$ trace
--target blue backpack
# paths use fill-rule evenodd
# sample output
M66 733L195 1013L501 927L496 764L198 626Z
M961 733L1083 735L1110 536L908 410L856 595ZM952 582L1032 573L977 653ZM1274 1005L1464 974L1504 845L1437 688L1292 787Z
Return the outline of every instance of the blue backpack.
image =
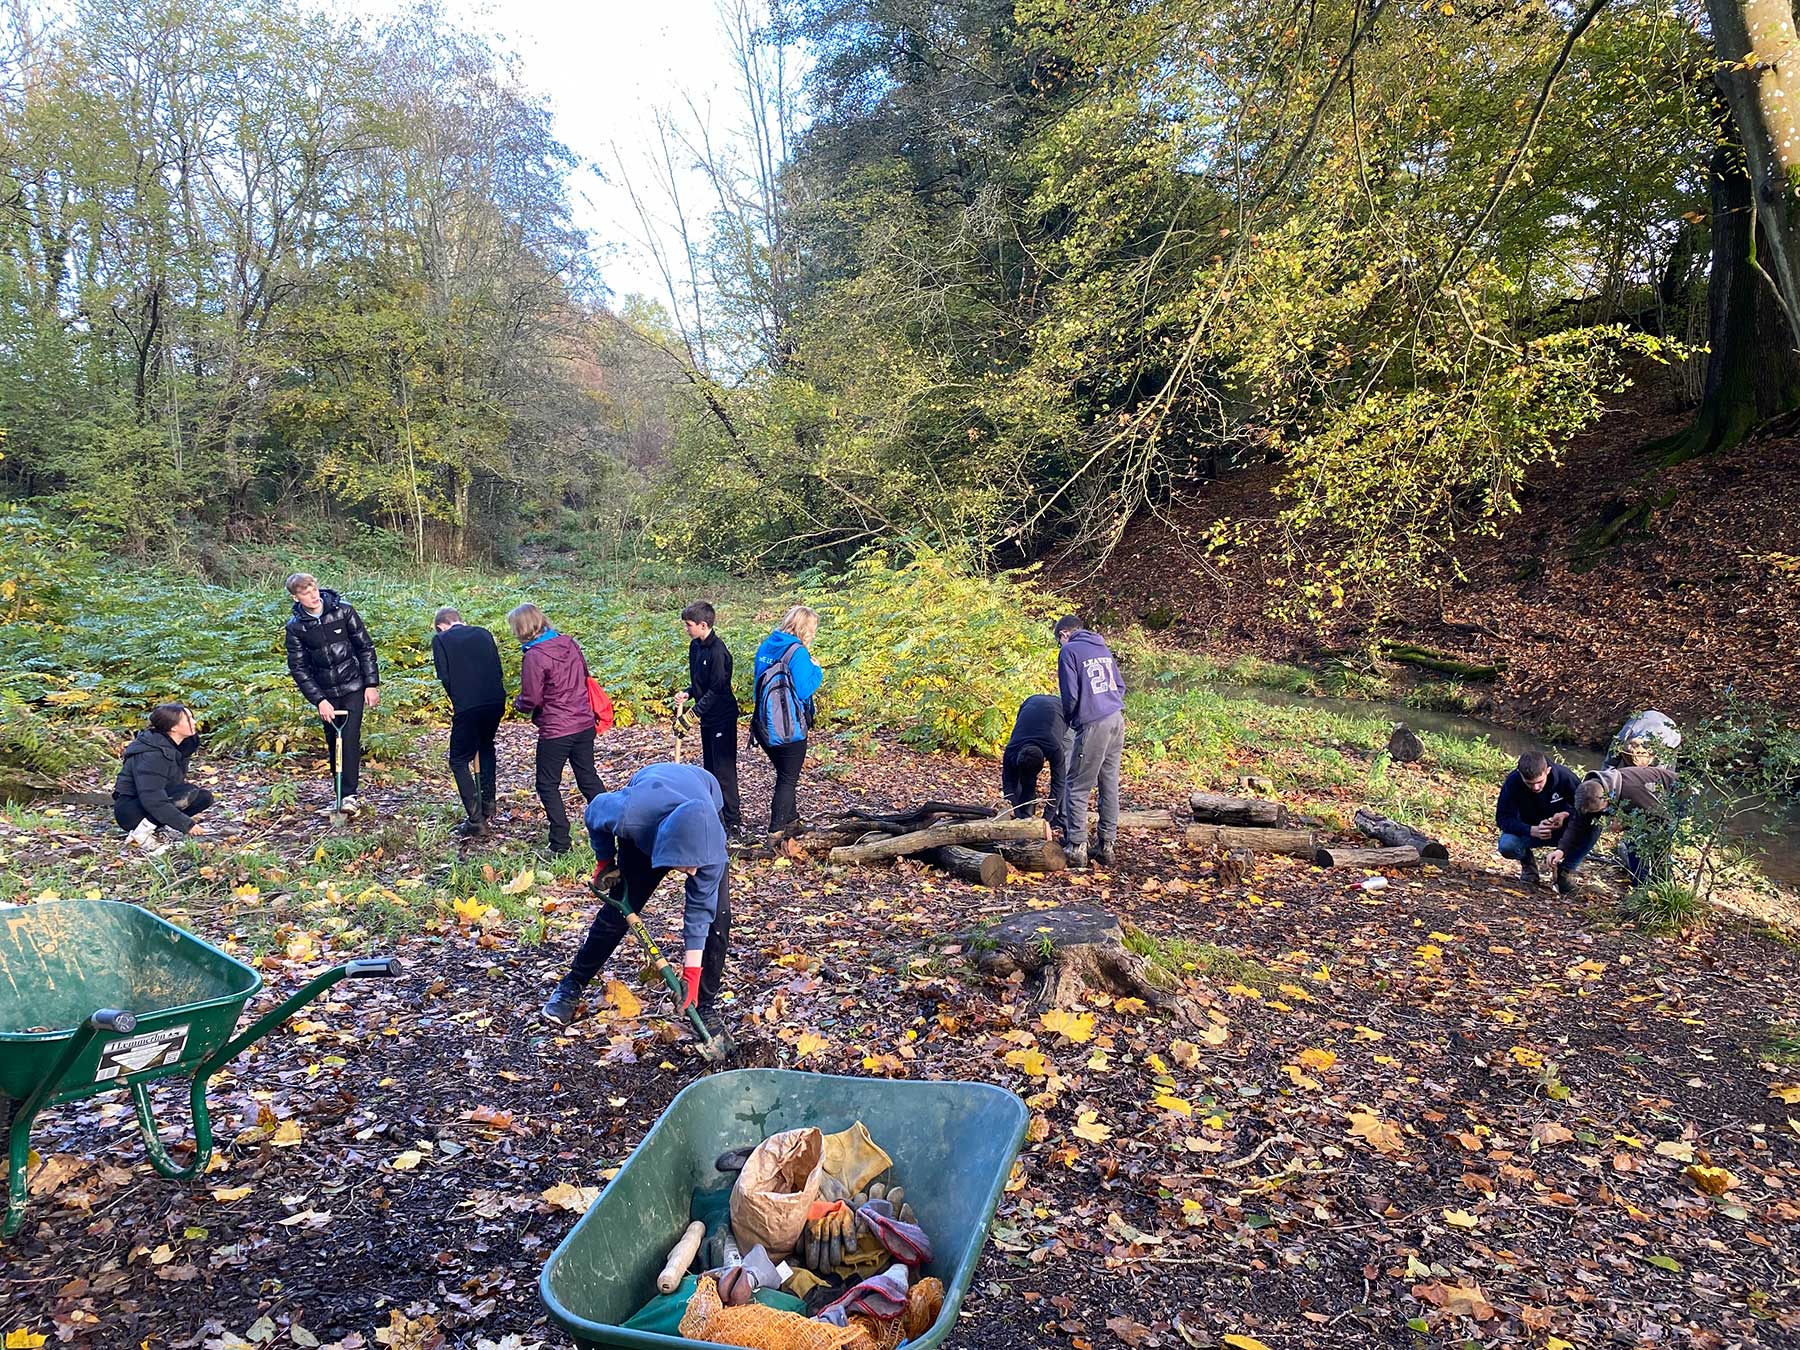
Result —
M807 706L797 695L789 663L799 644L790 644L780 657L758 677L755 684L751 734L758 744L768 748L792 744L806 739L808 730Z

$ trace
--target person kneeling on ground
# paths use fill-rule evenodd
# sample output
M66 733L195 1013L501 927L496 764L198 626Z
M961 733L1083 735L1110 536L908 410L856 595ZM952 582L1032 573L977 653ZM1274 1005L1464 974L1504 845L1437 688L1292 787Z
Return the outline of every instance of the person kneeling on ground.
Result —
M1503 782L1496 807L1495 820L1500 833L1497 848L1501 855L1520 864L1521 880L1534 887L1542 884L1534 851L1545 846L1568 823L1579 783L1571 769L1551 762L1542 751L1530 751L1520 756L1516 767Z
M1547 859L1555 869L1557 889L1565 894L1573 889L1572 876L1597 843L1605 827L1606 816L1614 811L1641 815L1658 824L1644 831L1642 852L1629 836L1621 847L1619 861L1636 885L1641 885L1656 871L1667 865L1669 809L1660 794L1673 791L1679 779L1673 769L1651 765L1628 765L1590 773L1577 788L1574 810Z
M497 810L497 757L494 737L505 710L506 692L500 656L492 632L484 627L467 625L455 607L441 607L435 615L432 648L435 671L453 705L447 758L467 817L456 832L467 839L484 833ZM476 760L476 776L471 777L470 760Z
M1044 814L1053 831L1060 831L1066 792L1066 767L1073 739L1057 696L1041 694L1027 697L1018 709L1013 730L1002 756L1002 789L1018 818L1029 818L1035 814L1040 776L1046 764L1049 769L1049 785Z
M671 871L687 873L683 924L685 997L679 1012L695 1007L710 1026L722 984L730 926L727 841L720 817L722 797L715 777L696 765L661 763L637 771L622 789L597 795L588 805L584 818L597 860L593 883L596 894L610 894L632 912L641 913L661 880ZM627 924L616 903L603 901L583 945L542 1011L546 1020L565 1025L574 1019L581 994L625 935Z
M199 745L198 729L189 710L179 702L158 705L149 716L147 729L138 733L123 753L123 763L113 790L113 806L116 823L126 832L126 843L157 852L175 839L208 831L193 818L213 805L216 797L208 789L185 782L188 764ZM154 843L159 828L165 836L159 848Z
M1073 732L1062 824L1063 839L1070 869L1083 869L1089 864L1087 813L1090 799L1097 796L1098 836L1091 860L1100 867L1111 867L1118 820L1120 764L1124 734L1124 685L1113 654L1100 635L1087 630L1078 617L1070 614L1058 620L1052 630L1061 647L1058 664L1060 703L1064 719Z

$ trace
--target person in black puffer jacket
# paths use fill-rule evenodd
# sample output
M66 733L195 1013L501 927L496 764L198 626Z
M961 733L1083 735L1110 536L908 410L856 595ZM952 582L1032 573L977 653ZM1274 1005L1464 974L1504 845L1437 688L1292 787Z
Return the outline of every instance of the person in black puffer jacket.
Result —
M316 709L324 724L328 755L335 758L341 738L335 720L340 713L346 716L341 732L343 810L353 816L360 808L356 797L360 764L360 728L364 709L379 706L379 674L373 641L356 610L331 589L321 590L312 574L294 573L285 584L293 600L292 613L284 629L288 669L300 692Z
M123 752L123 763L113 790L115 821L127 834L127 843L150 849L158 826L175 837L207 832L194 818L214 804L215 798L210 790L185 782L187 766L199 743L196 725L188 709L180 703L164 703L151 711L148 729L140 732Z

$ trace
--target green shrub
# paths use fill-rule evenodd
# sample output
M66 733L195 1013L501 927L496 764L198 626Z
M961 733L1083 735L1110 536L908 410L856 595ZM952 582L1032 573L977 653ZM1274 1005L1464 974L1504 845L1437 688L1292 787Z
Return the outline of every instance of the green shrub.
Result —
M1689 925L1705 911L1706 905L1702 896L1693 886L1672 877L1665 877L1633 889L1626 897L1623 908L1632 920L1653 931L1675 930Z

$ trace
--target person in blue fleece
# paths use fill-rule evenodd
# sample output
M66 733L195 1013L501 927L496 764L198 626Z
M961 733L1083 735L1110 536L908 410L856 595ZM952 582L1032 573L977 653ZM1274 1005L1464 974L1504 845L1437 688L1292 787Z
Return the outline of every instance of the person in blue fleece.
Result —
M822 672L809 650L819 627L819 614L809 607L797 605L789 609L778 627L760 645L754 657L755 700L750 735L768 754L776 778L771 799L769 831L772 841L798 824L797 788L807 749L807 738L815 715L814 698L822 684Z
M588 803L584 818L597 861L593 881L596 894L610 892L640 914L661 880L671 871L686 873L683 932L685 997L680 1012L694 1006L710 1021L721 989L729 935L728 846L720 815L722 795L714 775L695 765L660 762L641 769L619 790L598 794ZM546 1020L565 1025L575 1019L581 994L625 935L626 919L611 903L602 904L569 970L542 1011Z

